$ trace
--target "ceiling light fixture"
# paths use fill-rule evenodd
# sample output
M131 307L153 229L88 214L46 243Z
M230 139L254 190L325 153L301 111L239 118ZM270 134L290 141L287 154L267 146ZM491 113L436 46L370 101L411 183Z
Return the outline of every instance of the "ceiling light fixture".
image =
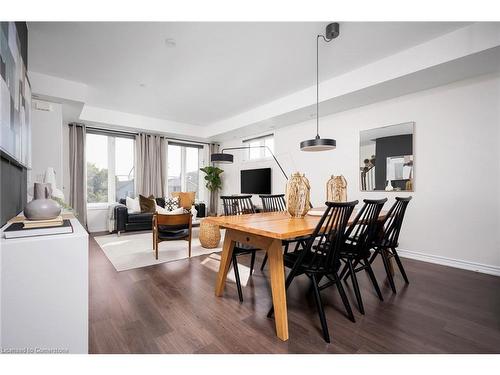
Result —
M315 138L303 141L300 144L301 151L322 151L331 150L336 148L336 139L321 138L319 134L319 39L321 38L328 43L339 35L339 23L330 23L326 28L325 35L317 35L316 46L316 80L317 78L316 87L316 123L317 133Z

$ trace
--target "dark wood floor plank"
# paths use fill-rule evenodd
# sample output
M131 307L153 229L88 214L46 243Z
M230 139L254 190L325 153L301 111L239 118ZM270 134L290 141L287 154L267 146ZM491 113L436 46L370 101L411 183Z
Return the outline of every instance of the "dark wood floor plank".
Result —
M235 284L229 281L222 299L214 296L216 272L203 264L205 256L120 272L116 271L92 237L90 243L89 351L93 353L369 353L500 353L500 278L472 272L407 259L403 259L411 284L407 286L399 274L394 275L398 294L391 293L382 264L377 260L373 266L384 297L384 303L378 299L366 275L359 273L366 315L357 312L352 285L348 282L345 287L354 311L356 324L348 320L337 292L332 288L325 290L322 296L332 341L330 345L323 341L319 322L308 279L302 276L295 280L287 295L290 338L287 342L280 341L275 335L274 320L265 317L272 302L268 272L256 270L243 290L245 303L239 304ZM240 264L248 266L250 260L243 256ZM261 262L263 254L258 254L257 265Z

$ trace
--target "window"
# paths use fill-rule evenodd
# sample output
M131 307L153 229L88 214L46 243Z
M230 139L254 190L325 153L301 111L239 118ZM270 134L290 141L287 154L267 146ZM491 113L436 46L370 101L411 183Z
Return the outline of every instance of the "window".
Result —
M115 139L115 197L114 201L118 200L121 198L134 197L134 168L135 140L130 138L116 137Z
M89 132L86 137L87 182L87 203L91 204L108 203L112 203L122 198L129 196L134 196L134 160L135 144L133 138L123 137L105 133L95 133Z
M256 160L268 158L273 157L269 151L265 146L267 146L274 154L274 136L275 135L271 134L263 136L259 137L250 139L243 141L244 146L249 146L249 149L245 153L245 160Z
M202 199L201 194L202 191L199 186L200 176L200 168L202 164L203 152L202 146L173 143L169 142L168 146L167 159L168 168L167 175L167 185L168 193L179 191L183 191L185 192L192 191L196 192L196 198L200 200Z
M182 163L181 161L182 157L182 147L174 145L168 145L168 153L167 157L168 167L168 193L182 191L181 177Z
M87 203L103 203L108 202L108 141L106 136L104 136L93 134L87 134L86 140L87 179Z

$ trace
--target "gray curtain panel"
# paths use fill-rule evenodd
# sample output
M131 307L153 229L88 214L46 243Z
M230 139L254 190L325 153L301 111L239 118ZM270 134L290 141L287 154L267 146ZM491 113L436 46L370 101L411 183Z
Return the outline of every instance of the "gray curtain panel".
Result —
M81 223L86 227L87 221L87 209L86 174L86 163L85 156L86 130L85 125L76 123L69 123L69 158L70 180L69 203Z
M208 211L210 216L217 216L218 210L218 197L219 193L220 192L217 191L213 192L209 192L209 200ZM214 153L218 153L219 151L219 145L217 144L211 143L209 146L210 155Z
M136 193L146 196L152 195L156 197L165 197L164 193L166 166L166 142L165 138L157 135L139 133L136 137Z

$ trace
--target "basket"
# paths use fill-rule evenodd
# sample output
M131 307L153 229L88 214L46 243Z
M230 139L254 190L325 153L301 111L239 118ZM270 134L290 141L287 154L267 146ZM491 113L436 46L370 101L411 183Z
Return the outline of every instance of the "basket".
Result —
M199 236L199 240L202 247L208 249L217 248L220 242L221 237L220 230L219 226L208 222L204 219L200 224Z

